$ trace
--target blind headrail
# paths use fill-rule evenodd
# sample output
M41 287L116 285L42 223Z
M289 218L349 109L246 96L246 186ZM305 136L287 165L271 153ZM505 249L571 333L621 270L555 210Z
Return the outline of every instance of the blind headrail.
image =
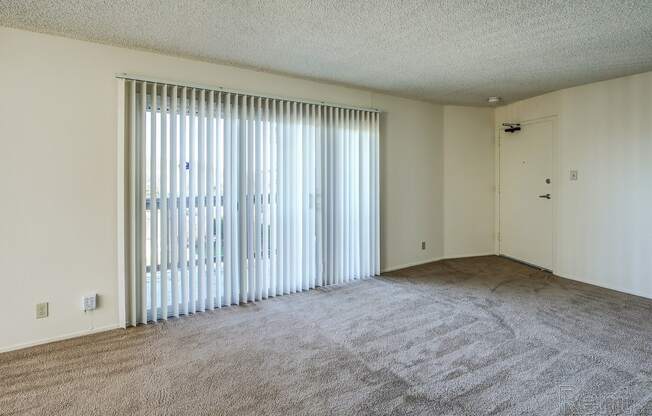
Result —
M376 108L371 108L356 106L345 105L323 101L316 101L297 98L263 94L240 90L226 88L218 86L184 82L154 78L125 73L119 73L114 76L118 79L137 81L148 82L173 86L193 88L214 91L250 96L255 97L308 104L319 105L336 108L357 110L375 113L381 113L382 111Z

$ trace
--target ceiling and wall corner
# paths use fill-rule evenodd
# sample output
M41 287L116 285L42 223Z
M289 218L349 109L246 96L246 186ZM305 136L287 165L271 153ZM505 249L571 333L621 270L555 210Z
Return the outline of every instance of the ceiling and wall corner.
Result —
M0 25L48 33L124 47L140 49L369 89L444 104L488 106L487 97L498 95L507 103L568 87L652 70L652 2L645 0L560 0L538 1L500 0L492 1L474 0L416 1L379 0L368 2L335 1L313 2L289 0L233 2L121 1L75 0L1 0L0 5Z

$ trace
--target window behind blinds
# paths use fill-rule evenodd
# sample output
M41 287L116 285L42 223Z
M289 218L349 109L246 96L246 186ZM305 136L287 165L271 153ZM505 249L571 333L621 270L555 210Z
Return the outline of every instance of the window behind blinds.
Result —
M127 323L133 325L229 305L253 301L379 274L379 114L375 112L132 80L127 80L125 86L129 165L129 262L127 284Z

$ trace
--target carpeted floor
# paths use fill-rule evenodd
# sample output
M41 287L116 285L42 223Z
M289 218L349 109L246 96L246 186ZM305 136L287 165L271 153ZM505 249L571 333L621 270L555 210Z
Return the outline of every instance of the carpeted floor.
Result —
M281 297L241 307L233 307L155 325L115 331L0 355L0 414L67 415L345 415L372 414L412 415L567 414L590 415L652 415L652 301L566 280L502 258L480 257L443 261L390 273L383 277L356 282L352 284Z

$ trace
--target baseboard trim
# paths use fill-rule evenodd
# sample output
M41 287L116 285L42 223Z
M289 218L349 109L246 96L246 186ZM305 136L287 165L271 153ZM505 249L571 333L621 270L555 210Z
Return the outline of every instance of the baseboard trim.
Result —
M474 257L494 256L497 254L493 252L485 252L487 253L481 253L469 254L457 255L445 256L441 259L451 260L454 259L458 259Z
M16 344L5 347L0 347L0 353L8 352L22 349L51 343L80 337L97 333L109 331L114 329L123 328L118 324L113 324L86 330L79 331L58 336L29 342Z
M652 293L647 293L640 291L628 288L618 287L614 285L599 283L560 272L552 271L554 275L564 279L585 284L592 286L617 292L624 294L652 300Z
M381 273L384 273L402 269L421 265L438 261L445 259L442 257L437 257L435 258L431 258L431 259L414 262L393 266L389 266L389 267L381 270Z
M485 253L480 253L460 255L446 256L438 257L426 260L408 263L403 264L395 266L391 266L387 268L381 270L381 273L389 272L411 267L418 266L434 262L444 260L449 260L465 258L473 257L492 256L497 255L493 252L489 252Z

